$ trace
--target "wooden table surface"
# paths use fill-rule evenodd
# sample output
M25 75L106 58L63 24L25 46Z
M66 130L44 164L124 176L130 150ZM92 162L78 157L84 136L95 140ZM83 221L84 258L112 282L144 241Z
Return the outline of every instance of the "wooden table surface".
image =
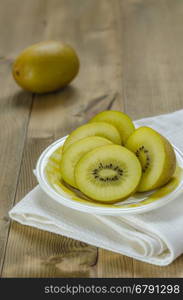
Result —
M1 173L0 178L0 276L5 277L183 277L183 255L168 267L159 267L148 264L67 238L10 222L7 211L37 184L32 171L42 150L52 142L86 121L97 112L108 109L118 109L127 113L134 119L174 111L183 107L183 1L176 0L41 0L1 0L0 19L0 166ZM12 62L20 51L33 43L51 39L56 39L70 43L78 52L81 63L80 73L70 86L61 91L43 95L36 95L21 90L14 81L11 75Z

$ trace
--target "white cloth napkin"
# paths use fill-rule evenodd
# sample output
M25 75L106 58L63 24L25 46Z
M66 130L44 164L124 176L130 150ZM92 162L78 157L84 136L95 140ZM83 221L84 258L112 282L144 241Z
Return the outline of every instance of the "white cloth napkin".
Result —
M64 206L49 198L41 189L38 185L19 202L9 213L10 217L20 223L69 237L103 248L135 258L142 261L161 266L169 264L183 252L183 194L173 201L162 207L147 213L122 217L120 216L99 216L77 211ZM154 128L164 135L181 150L183 151L183 109L173 113L139 120L135 122L137 126L145 125Z

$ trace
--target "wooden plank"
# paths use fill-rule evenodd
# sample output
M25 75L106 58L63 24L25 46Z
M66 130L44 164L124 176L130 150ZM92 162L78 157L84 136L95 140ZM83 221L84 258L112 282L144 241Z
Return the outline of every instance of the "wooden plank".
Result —
M0 42L1 46L0 55L0 87L1 91L0 98L0 104L1 108L0 115L0 145L0 164L1 174L0 189L1 193L0 208L0 275L3 262L9 226L9 220L7 216L8 211L12 206L14 201L21 160L30 112L32 100L32 95L19 89L12 78L11 71L11 64L17 52L28 43L36 39L37 35L32 32L35 28L31 26L32 20L34 24L34 19L33 15L40 9L39 5L44 1L37 2L37 1L32 2L28 1L20 0L17 11L17 2L8 0L3 2L2 0L0 14ZM38 20L37 27L37 32L39 32L40 27Z
M39 278L43 277L47 278L62 277L90 277L92 267L96 260L96 253L97 249L80 242L57 235L41 231L20 225L18 223L14 223L11 230L11 237L8 249L6 263L6 267L3 273L3 277L25 277L23 278L32 277ZM10 247L13 247L14 256Z
M70 239L54 234L31 228L32 227L23 226L15 222L13 222L11 227L2 277L82 277L88 277L90 268L95 271L95 266L97 255L97 250L95 247L89 246L81 242ZM44 148L48 146L53 140L44 138L40 140L36 139L29 139L24 150L22 165L20 173L19 182L16 198L16 202L20 200L26 193L36 185L36 180L32 171L35 166L36 160Z
M1 30L0 39L0 46L1 44L0 53L0 57L6 59L10 58L13 59L26 47L27 47L31 44L38 42L42 39L42 35L46 25L45 22L44 15L47 1L43 0L17 0L1 0L0 21L0 32Z
M1 78L1 91L0 100L1 106L0 129L0 164L1 174L0 189L1 193L0 204L0 274L3 261L9 225L8 210L12 207L14 200L19 172L25 137L26 133L26 129L28 122L31 103L31 96L23 92L18 94L18 89L14 85L10 76L10 71L11 67L9 63L3 62L1 65L1 71L3 75Z
M81 62L81 69L77 78L70 87L58 92L35 97L28 129L28 137L23 159L16 201L20 200L23 195L35 184L32 173L33 168L41 150L52 140L67 134L72 129L85 122L98 111L111 108L122 109L123 105L121 98L122 91L121 80L120 54L116 16L118 12L118 2L107 0L77 0L55 0L47 2L45 17L45 26L44 38L49 39L60 39L73 45L78 52ZM31 277L53 277L57 276L62 277L91 277L100 276L103 265L113 261L110 252L102 250L99 251L99 262L96 267L98 257L97 248L55 235L36 230L32 228L27 228L13 223L9 236L6 257L3 270L3 277ZM127 262L128 258L124 258L125 263L120 255L120 263L115 265L118 269ZM132 271L129 264L128 275ZM104 271L104 276L110 273ZM32 242L34 238L38 242ZM38 152L35 147L39 148Z
M165 278L171 278L173 277L178 278L182 278L183 276L183 257L181 256L172 263L171 265L163 267L156 266L134 260L134 277L141 278L139 277L152 278L156 278L160 277Z
M97 267L98 271L98 277L103 278L132 278L133 276L133 259L123 255L102 249L99 249L99 258Z
M177 0L173 1L169 0L151 0L147 1L143 0L138 0L128 1L124 0L120 1L122 26L123 30L121 34L122 38L121 46L123 67L123 87L126 112L136 119L142 117L169 112L182 108L183 104L183 88L181 79L183 75L182 53L183 53L182 27L183 23L183 2ZM183 257L181 257L169 266L164 268L151 265L134 260L134 277L183 277L182 268L183 270ZM123 272L118 275L123 275Z
M71 86L59 92L35 97L29 125L27 142L25 147L16 199L17 201L37 183L31 173L40 152L53 140L68 133L72 129L88 120L94 113L108 108L123 109L135 119L146 116L172 111L182 107L182 96L181 77L183 70L181 62L182 48L182 41L181 37L183 5L181 1L162 0L158 1L154 0L122 0L118 1L100 0L77 0L55 0L42 2L36 1L38 6L35 10L36 20L44 11L44 19L39 19L40 29L36 38L41 37L40 31L44 29L43 39L61 39L73 45L76 49L81 59L81 70L78 77ZM124 256L100 249L97 255L96 248L62 237L23 226L13 223L10 231L3 271L3 277L30 277L94 277L183 277L182 270L182 257L176 260L172 265L162 268L139 262ZM19 29L18 38L21 43L21 25L17 25ZM11 53L6 57L2 55L5 62L11 59ZM25 93L17 97L24 103L22 95L29 95ZM12 96L15 92L11 87ZM4 82L8 83L6 77Z
M34 102L28 134L33 137L37 137L48 136L54 133L56 138L69 133L72 129L85 122L97 112L110 108L123 108L123 103L121 99L120 50L118 44L118 34L116 20L116 6L110 0L89 0L85 1L81 0L76 1L72 0L62 1L56 0L53 2L48 2L47 9L45 16L47 23L45 37L48 39L59 39L71 44L77 50L80 60L81 66L79 74L71 86L60 92L50 94L41 96L37 96Z
M183 5L182 1L177 0L173 1L169 0L151 0L147 1L143 0L138 0L128 1L124 0L120 1L121 7L121 20L123 29L121 46L123 66L123 87L126 111L133 117L137 119L142 117L164 113L176 110L182 108L182 79L183 71L182 56L183 44L181 36L182 24Z

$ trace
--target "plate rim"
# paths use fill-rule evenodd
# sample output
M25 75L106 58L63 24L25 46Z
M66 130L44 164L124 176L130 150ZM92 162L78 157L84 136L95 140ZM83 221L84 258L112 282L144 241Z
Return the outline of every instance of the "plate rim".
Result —
M183 187L183 178L180 183L174 192L175 197L172 197L172 193L169 194L156 201L143 205L136 207L129 207L125 208L119 207L107 207L93 206L88 204L80 203L76 201L69 198L65 197L60 194L52 187L50 185L46 179L46 176L44 170L46 164L49 158L54 151L60 147L67 137L65 136L59 139L58 139L49 145L41 154L36 164L35 174L40 186L44 191L48 195L54 200L63 205L76 210L84 212L97 214L102 215L126 215L142 213L154 210L168 203L179 196L183 191L180 187ZM177 148L173 143L172 145L175 151L181 157L183 163L183 154L181 150Z

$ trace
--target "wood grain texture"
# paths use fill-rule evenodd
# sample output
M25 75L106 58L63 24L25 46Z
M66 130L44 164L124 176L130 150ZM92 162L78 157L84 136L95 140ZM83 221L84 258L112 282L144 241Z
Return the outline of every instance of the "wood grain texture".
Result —
M183 2L178 0L76 0L4 0L0 13L0 65L1 109L0 116L0 142L2 146L0 150L0 165L2 172L0 183L1 190L0 207L0 268L2 277L183 277L183 257L178 258L174 263L167 267L158 267L143 263L124 256L101 249L70 239L17 224L12 222L8 237L9 223L7 214L14 201L17 202L37 184L32 171L42 150L54 140L68 133L79 125L84 123L97 112L107 109L116 109L123 110L128 113L135 119L146 116L169 112L183 107L183 89L181 81L183 73L183 65L182 61L183 45L181 34L183 22ZM38 40L57 39L72 44L77 51L81 61L81 67L79 75L70 86L60 91L44 95L32 95L22 91L16 86L11 77L11 63L18 52L26 46ZM19 13L16 12L16 3L19 3Z
M122 51L123 71L123 90L125 102L125 109L134 119L147 116L170 112L183 107L183 93L182 82L183 70L182 55L183 51L182 30L183 5L182 1L160 0L159 1L153 0L144 1L138 0L127 1L120 1L121 23L123 29L121 33L122 37L122 42L121 47Z
M183 73L183 63L182 59L183 47L182 33L183 17L183 1L159 0L160 1L152 0L145 1L139 0L125 1L120 1L121 20L123 31L121 32L122 38L122 45L123 85L123 89L125 105L125 111L134 118L137 119L141 117L171 112L183 108L183 88L181 80ZM183 277L182 266L183 268L183 256L167 267L159 267L133 260L133 277Z
M37 11L40 10L40 5L43 1L32 3L31 6L29 1L22 1L18 11L15 1L4 1L4 5L1 5L0 16L0 31L0 86L1 90L0 97L0 146L0 166L1 172L0 189L1 193L0 210L0 275L3 262L9 226L9 220L7 216L8 211L12 206L14 201L18 180L24 144L27 132L27 127L30 115L30 111L32 102L32 95L20 90L12 79L11 72L11 65L17 50L19 51L21 47L32 42L32 22ZM33 34L35 40L40 28L38 20L37 27L37 33ZM18 18L20 14L21 18Z
M108 0L93 1L89 0L68 1L53 0L55 1L47 1L46 11L45 16L47 25L45 29L44 39L61 39L67 43L71 43L79 54L81 67L79 74L71 86L60 92L46 95L36 96L33 106L29 127L28 135L32 137L40 137L54 135L55 138L68 134L72 129L85 122L98 111L110 108L123 108L123 103L121 100L121 75L120 52L116 16L117 6L118 2L115 1L116 5Z
M15 222L12 222L7 248L2 277L37 277L87 277L91 274L95 275L95 267L97 259L97 248L83 243L54 234L20 225ZM25 146L21 167L16 197L16 203L31 189L36 185L36 180L32 171L34 168L37 159L41 153L53 140L52 138L44 138L40 139L34 138L29 138Z
M78 77L71 86L58 92L45 95L36 95L32 106L27 135L27 139L22 162L16 200L19 201L23 195L35 185L32 172L40 152L53 140L66 134L77 126L85 122L98 111L114 107L122 109L120 71L121 73L117 24L115 18L118 7L113 5L111 1L65 1L56 0L46 2L44 14L45 22L45 30L43 36L44 39L61 39L73 45L79 54L81 61L81 69ZM28 237L30 232L36 235L37 231L32 228L25 228L20 231L20 226L13 223L10 231L2 275L3 277L20 276L26 277L30 276L37 277L52 276L50 277L58 276L62 277L67 275L71 277L81 276L86 277L98 276L96 264L98 257L98 252L96 248L75 241L73 246L73 240L50 234L49 235L50 243L66 244L68 254L62 253L62 246L60 246L59 254L51 247L48 256L43 259L41 265L34 266L33 270L25 258L29 252L30 245L31 241ZM44 240L45 232L39 232L40 242L34 243L31 254L33 264L36 256L39 261L42 256L42 241ZM59 261L60 269L53 268L49 268L43 261L49 261L50 257L54 261ZM68 264L68 267L64 269L65 260ZM69 19L69 27L65 27ZM46 253L47 243L44 244ZM14 254L10 251L14 248ZM19 255L20 247L22 255ZM14 268L11 267L14 261ZM95 22L92 21L94 15ZM21 232L27 232L27 235ZM68 274L65 273L68 268ZM17 257L16 261L13 256Z

